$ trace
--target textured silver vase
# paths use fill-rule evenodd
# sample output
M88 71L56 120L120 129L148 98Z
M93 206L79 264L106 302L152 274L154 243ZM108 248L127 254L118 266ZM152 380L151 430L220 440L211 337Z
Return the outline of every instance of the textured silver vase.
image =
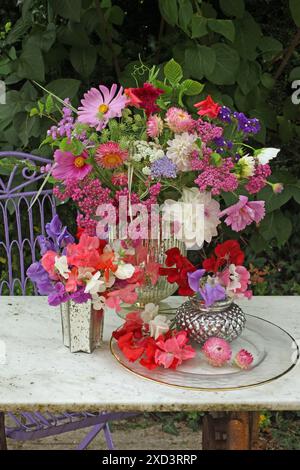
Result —
M209 337L218 337L228 341L232 341L240 335L245 327L246 319L245 315L241 308L230 300L216 302L215 304L210 307L206 308L202 302L194 298L191 298L180 306L176 312L175 320L178 327L187 331L192 339L199 343L204 343Z
M88 302L80 304L71 301L61 304L61 314L63 338L63 342L65 346L69 347L71 352L83 352L90 353L102 343L103 334L104 314L104 310L93 310L90 299Z

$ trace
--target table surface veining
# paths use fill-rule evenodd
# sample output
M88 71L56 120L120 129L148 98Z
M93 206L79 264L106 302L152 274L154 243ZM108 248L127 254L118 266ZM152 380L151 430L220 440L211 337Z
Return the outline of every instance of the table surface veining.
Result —
M92 354L79 353L73 354L62 344L61 326L59 308L49 307L45 297L0 297L0 411L30 410L51 411L67 410L146 411L179 411L200 410L204 411L249 410L267 409L274 410L300 410L300 365L295 366L289 373L274 381L257 387L222 392L186 390L167 386L143 379L122 368L112 356L109 347L110 332L123 322L114 314L110 312L106 314L103 346ZM274 297L255 297L250 301L240 302L245 312L269 320L287 330L296 340L300 341L300 297ZM173 307L183 301L178 297L172 297L170 301Z

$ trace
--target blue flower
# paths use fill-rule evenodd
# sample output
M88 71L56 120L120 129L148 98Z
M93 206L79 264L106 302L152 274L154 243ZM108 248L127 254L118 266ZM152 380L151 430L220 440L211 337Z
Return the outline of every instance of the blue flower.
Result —
M151 166L151 176L154 178L158 178L162 177L169 178L176 178L176 171L177 169L175 164L166 156L163 157L153 162Z

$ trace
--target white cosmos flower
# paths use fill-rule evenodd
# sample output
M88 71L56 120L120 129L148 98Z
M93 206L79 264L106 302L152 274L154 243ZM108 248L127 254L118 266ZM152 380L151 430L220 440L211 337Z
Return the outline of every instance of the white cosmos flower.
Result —
M187 248L200 248L204 241L210 243L213 237L217 235L217 226L221 223L219 218L220 206L218 202L211 197L211 193L206 191L202 192L197 188L184 188L182 192L182 197L180 201L166 200L163 206L163 219L167 221L176 221L179 228L176 234L177 238L185 242Z
M150 336L156 339L162 334L168 333L169 329L169 323L166 316L164 315L158 315L152 320L150 320L149 324L150 332Z
M172 160L176 164L178 171L188 171L191 169L190 162L190 156L192 152L198 148L195 142L197 140L197 136L194 134L189 134L188 132L184 132L181 134L176 134L174 138L168 141L168 146L166 154L168 158Z
M145 323L148 323L155 318L158 313L159 309L159 306L154 304L155 303L149 303L145 305L144 309L141 314L141 317Z
M68 279L70 271L68 266L67 257L65 256L60 256L62 257L56 256L55 259L55 268L64 279Z
M255 154L260 164L267 164L268 162L276 157L280 151L280 149L274 148L263 148L259 150L255 153Z
M84 292L86 293L90 293L92 295L96 294L102 290L102 285L103 287L104 282L101 278L100 280L101 273L98 271L87 281Z
M128 263L125 263L121 262L118 266L118 267L114 274L117 278L123 280L131 278L134 273L135 269L133 265Z

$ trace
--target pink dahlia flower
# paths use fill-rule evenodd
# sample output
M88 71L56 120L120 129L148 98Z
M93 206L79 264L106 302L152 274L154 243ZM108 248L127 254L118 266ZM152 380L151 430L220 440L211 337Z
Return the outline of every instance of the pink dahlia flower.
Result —
M78 121L89 125L96 128L96 130L101 131L106 125L109 120L116 117L121 117L123 108L126 106L127 98L123 93L123 89L121 86L117 93L117 85L113 84L110 90L104 85L99 85L99 90L95 88L91 88L88 92L84 94L84 97L81 101L82 106L79 107L78 117Z
M88 155L85 150L81 155L77 156L73 155L71 152L56 150L54 153L54 158L55 164L53 168L52 174L54 178L64 181L69 180L81 180L90 173L92 169L91 165L87 163L87 159Z
M202 348L202 350L211 365L215 367L219 367L223 365L230 360L232 353L231 347L228 342L223 339L215 337L210 337L205 343Z
M121 166L128 156L128 151L122 150L117 142L110 141L106 143L100 144L96 151L95 159L98 165L104 168L109 169L113 169L117 168Z
M234 363L239 367L242 369L248 369L254 360L252 354L247 351L248 350L242 349L236 354L236 355L234 359Z
M189 132L193 129L194 125L194 121L189 113L179 108L175 107L172 107L167 111L165 120L168 127L175 133Z
M189 345L187 345L188 339L188 334L184 331L180 331L174 336L168 339L164 340L163 338L156 341L158 348L155 353L155 363L164 367L165 368L175 368L179 365L185 360L191 359L196 356L196 351Z
M249 201L247 196L240 195L239 198L239 202L229 207L220 213L220 217L227 215L225 222L233 230L238 232L244 229L245 227L253 222L259 223L263 218L265 214L265 201Z
M147 121L147 135L152 138L156 138L160 136L163 130L163 122L159 115L153 115L149 117Z

